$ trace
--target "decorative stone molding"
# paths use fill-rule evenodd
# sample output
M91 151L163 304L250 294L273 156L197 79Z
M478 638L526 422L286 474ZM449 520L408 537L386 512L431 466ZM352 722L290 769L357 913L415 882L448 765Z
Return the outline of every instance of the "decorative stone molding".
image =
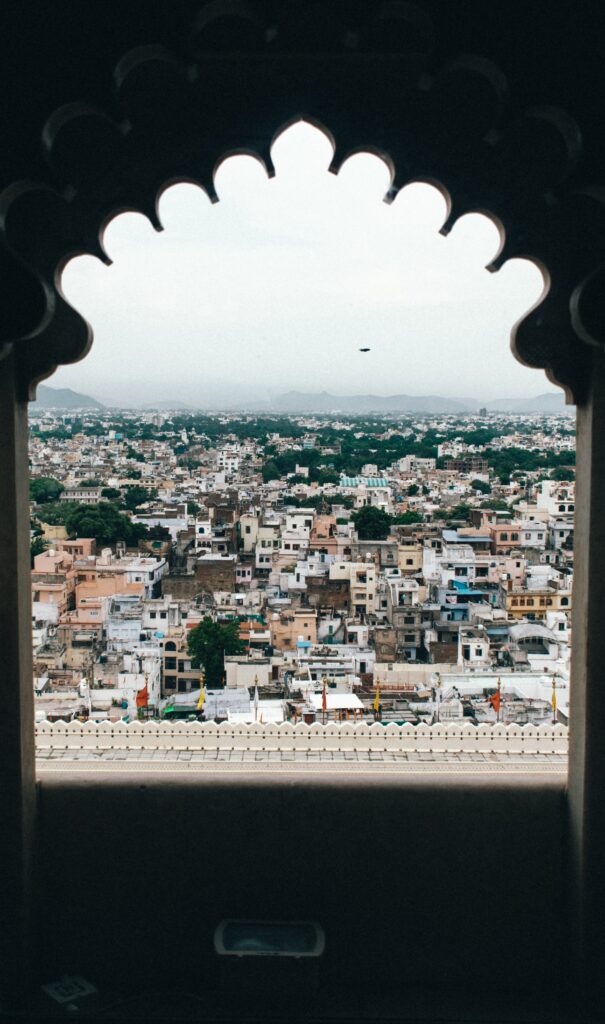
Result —
M315 723L309 726L304 723L275 725L186 722L163 722L61 722L36 724L36 745L38 749L97 751L121 750L258 751L276 750L305 752L322 751L405 753L423 753L567 754L568 731L565 725L491 725L451 724L419 725L334 723L326 725Z
M550 380L563 386L570 401L583 399L592 346L605 343L602 297L605 226L604 191L582 179L583 141L579 126L565 110L543 104L518 111L514 91L503 70L481 54L453 54L436 64L434 53L448 50L439 25L419 3L391 1L362 7L305 3L272 23L265 5L240 0L217 0L203 5L176 53L161 45L143 45L127 51L107 73L102 103L95 105L77 99L52 111L40 129L40 143L47 168L45 180L14 182L0 194L0 266L10 286L4 289L6 327L0 338L0 357L13 345L18 355L22 394L33 398L36 385L59 365L82 359L91 345L92 329L61 295L60 273L69 258L86 252L107 262L102 232L113 217L127 209L143 213L159 231L158 198L168 185L181 181L195 182L215 201L214 174L222 159L237 152L256 156L272 175L271 142L285 125L303 117L320 126L335 140L334 173L353 152L368 150L384 157L393 172L388 201L406 184L419 180L434 182L449 199L445 234L464 213L477 210L490 216L501 232L501 249L487 268L496 272L510 257L526 257L542 268L546 282L543 298L513 329L511 343L516 357L528 365L544 368Z

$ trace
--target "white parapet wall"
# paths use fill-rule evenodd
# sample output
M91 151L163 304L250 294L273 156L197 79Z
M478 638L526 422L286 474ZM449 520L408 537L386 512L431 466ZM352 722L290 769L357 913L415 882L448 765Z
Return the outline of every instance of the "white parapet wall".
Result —
M35 727L37 750L93 751L130 750L151 751L155 750L203 752L208 751L258 751L329 752L388 753L549 754L566 755L568 748L568 730L566 725L494 725L450 724L420 725L332 723L328 724L283 723L279 725L152 721L148 722L61 722L38 722Z

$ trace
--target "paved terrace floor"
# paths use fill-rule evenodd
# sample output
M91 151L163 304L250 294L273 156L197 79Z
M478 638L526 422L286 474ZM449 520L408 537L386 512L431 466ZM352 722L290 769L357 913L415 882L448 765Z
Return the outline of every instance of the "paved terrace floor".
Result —
M62 772L166 772L171 771L191 773L200 772L212 774L258 771L301 774L322 772L396 774L492 774L496 773L567 774L567 754L515 754L410 752L406 753L321 751L304 752L282 751L230 751L218 750L198 752L159 749L154 751L121 749L103 750L72 750L51 748L37 751L37 769L39 774Z

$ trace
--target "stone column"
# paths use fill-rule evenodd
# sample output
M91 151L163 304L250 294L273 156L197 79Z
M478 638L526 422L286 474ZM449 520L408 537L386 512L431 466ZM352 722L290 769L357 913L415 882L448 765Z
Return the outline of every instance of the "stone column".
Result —
M577 454L575 522L569 788L572 938L580 989L585 999L584 1013L598 1015L605 1005L605 804L605 454L605 353L596 347L593 351L593 372L588 397L577 408Z
M30 933L33 877L33 849L35 829L35 756L34 752L28 485L27 402L17 399L17 376L14 355L10 352L0 363L0 921L0 980L9 1000L26 995L32 942Z

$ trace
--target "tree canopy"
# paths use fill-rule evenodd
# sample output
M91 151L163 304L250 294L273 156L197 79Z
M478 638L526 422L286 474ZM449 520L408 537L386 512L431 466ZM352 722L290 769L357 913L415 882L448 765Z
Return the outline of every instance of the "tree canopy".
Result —
M391 525L391 517L381 509L376 507L367 505L352 513L352 517L360 540L385 540L388 536Z
M239 623L235 620L224 623L215 622L210 616L206 616L199 624L188 633L188 650L192 660L192 667L204 669L206 687L212 689L221 688L224 684L224 655L236 655L245 652L245 646L239 635Z
M30 553L31 567L33 568L35 557L40 554L46 551L48 545L44 538L38 535L38 536L33 537L30 543Z
M447 514L447 521L453 522L454 521L459 521L470 522L471 506L465 503L459 503L451 508Z
M140 524L135 524L113 504L109 502L100 502L95 504L69 504L65 512L64 525L70 537L94 537L99 546L112 545L121 540L130 545L135 544L148 534L146 528Z
M393 524L398 525L413 524L423 522L423 517L421 513L415 510L407 510L395 516L391 520Z
M44 503L57 501L60 495L64 491L64 487L57 479L50 477L39 477L30 481L30 499L40 504Z
M122 499L125 507L129 510L133 511L139 506L157 497L157 490L150 490L140 485L130 485L125 488Z

